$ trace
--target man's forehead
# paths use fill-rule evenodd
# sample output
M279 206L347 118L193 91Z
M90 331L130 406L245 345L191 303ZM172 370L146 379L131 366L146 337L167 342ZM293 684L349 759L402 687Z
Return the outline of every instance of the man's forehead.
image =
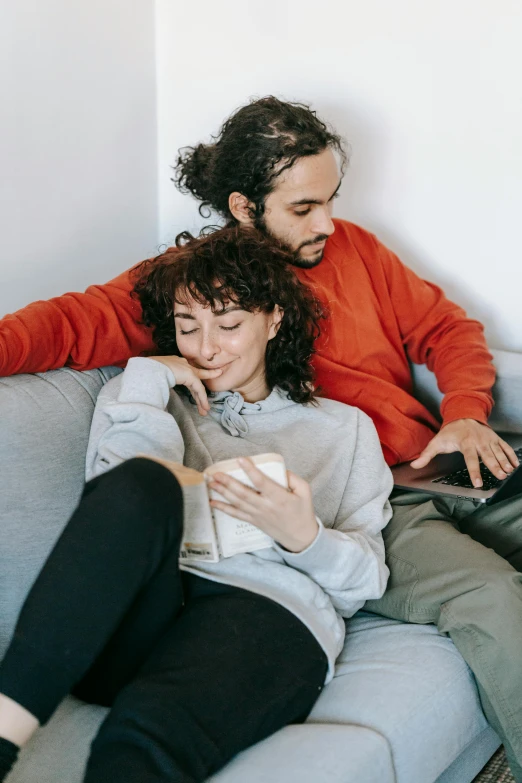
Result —
M338 188L340 177L339 167L332 150L326 150L320 154L301 158L289 169L285 170L276 182L276 186L273 192L280 198L287 202L304 199L323 201L328 201Z

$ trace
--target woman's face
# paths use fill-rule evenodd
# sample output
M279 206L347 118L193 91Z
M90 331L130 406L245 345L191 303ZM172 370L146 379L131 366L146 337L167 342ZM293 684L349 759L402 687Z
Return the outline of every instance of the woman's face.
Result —
M206 387L213 392L229 390L240 392L246 401L253 402L264 398L270 393L266 383L265 358L267 343L275 336L283 314L278 306L272 313L244 311L232 302L219 305L216 312L190 298L187 304L175 304L174 311L177 345L182 356L193 366L206 369L222 368L223 373L215 379L205 380Z

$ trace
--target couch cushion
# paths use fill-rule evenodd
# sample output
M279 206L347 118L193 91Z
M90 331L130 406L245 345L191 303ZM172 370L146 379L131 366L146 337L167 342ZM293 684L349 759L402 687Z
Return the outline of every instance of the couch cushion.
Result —
M361 612L348 623L345 646L338 660L335 680L324 690L309 719L323 723L354 723L382 734L389 742L397 778L402 783L418 783L435 780L488 725L481 709L473 676L448 636L439 634L435 626L406 624Z
M306 724L302 726L289 726L237 757L221 772L208 780L214 783L328 783L396 783L388 744L382 736L368 729L356 726L326 726ZM39 731L23 751L18 762L5 783L81 783L84 767L90 744L105 713L105 709L83 704L70 696L60 707L47 726Z
M344 726L338 725L305 724L298 726L287 726L271 737L238 756L222 771L209 779L210 783L396 783L388 742L378 733L357 725Z
M0 525L2 532L2 546L0 550L0 655L5 650L23 600L49 552L78 501L84 481L86 448L95 401L99 390L108 378L120 371L116 367L82 373L65 369L38 375L21 375L0 379L0 490L2 501L0 507Z

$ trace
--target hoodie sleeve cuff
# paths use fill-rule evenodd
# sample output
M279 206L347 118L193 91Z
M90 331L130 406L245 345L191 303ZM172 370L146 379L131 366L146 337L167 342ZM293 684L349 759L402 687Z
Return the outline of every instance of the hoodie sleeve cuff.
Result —
M319 528L315 538L305 549L300 552L295 553L285 549L276 542L274 542L275 548L288 564L297 568L302 571L306 571L318 564L324 567L324 549L329 550L328 545L325 541L328 537L323 524L320 519L316 516Z

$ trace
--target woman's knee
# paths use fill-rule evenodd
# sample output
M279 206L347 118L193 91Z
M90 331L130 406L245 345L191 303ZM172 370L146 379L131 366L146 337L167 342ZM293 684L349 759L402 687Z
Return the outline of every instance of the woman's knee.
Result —
M101 493L103 498L99 504L116 518L125 518L127 524L147 525L151 530L155 525L171 527L181 534L183 522L183 499L182 490L176 478L167 468L155 461L142 457L137 457L128 460L104 474L95 478L86 485L84 496Z

